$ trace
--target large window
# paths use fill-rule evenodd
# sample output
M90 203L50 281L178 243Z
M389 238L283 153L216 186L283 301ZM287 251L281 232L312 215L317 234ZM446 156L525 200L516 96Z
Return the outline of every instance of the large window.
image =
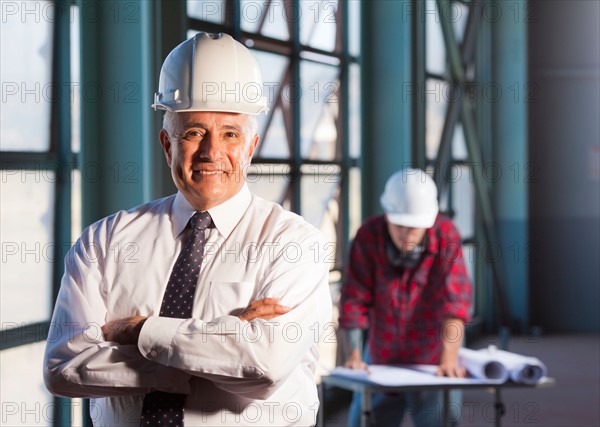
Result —
M454 220L463 238L463 250L467 267L475 286L474 323L493 321L489 316L497 316L502 322L506 312L506 304L503 295L503 277L493 219L490 196L491 185L498 177L498 166L489 161L491 154L491 105L494 101L496 87L490 77L491 49L490 24L496 17L492 16L497 9L490 7L492 2L447 0L414 0L413 7L416 12L413 16L415 108L415 135L413 149L413 162L428 171L436 180L439 193L440 209ZM496 307L487 306L492 300Z
M264 87L269 103L270 113L260 116L259 131L262 140L255 154L248 178L250 187L253 192L300 214L324 233L328 242L321 250L331 263L331 283L339 282L343 258L349 235L360 223L360 183L358 170L360 154L359 78L359 1L315 0L243 1L187 0L190 34L200 31L229 33L253 50L263 71Z
M77 18L76 7L68 2L41 1L2 2L0 31L0 74L1 78L0 137L1 164L0 201L1 281L0 316L2 326L0 342L1 425L60 425L58 408L63 407L68 413L70 402L52 397L43 386L41 373L43 353L54 300L62 273L62 259L80 228L80 217L77 164L78 138L78 75Z

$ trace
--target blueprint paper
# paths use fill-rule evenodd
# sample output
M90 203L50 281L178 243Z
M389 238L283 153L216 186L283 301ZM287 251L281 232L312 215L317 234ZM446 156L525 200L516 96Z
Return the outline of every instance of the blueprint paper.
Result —
M462 364L469 372L473 376L479 378L486 378L501 383L506 381L510 378L515 382L530 385L536 384L543 380L547 374L547 368L540 360L534 357L529 357L510 352L499 350L494 346L490 346L487 348L475 351L469 349L461 348L459 352L459 358Z
M330 375L348 378L365 383L384 386L411 386L434 385L471 384L503 384L510 379L515 382L530 385L534 385L545 379L547 372L546 366L538 359L500 350L491 346L485 349L477 350L463 348L459 349L459 364L469 372L470 378L453 378L437 376L437 365L369 365L368 371L337 367L331 371Z
M331 375L340 376L375 385L390 386L406 386L437 385L468 384L475 384L488 383L487 381L471 378L453 378L438 376L434 375L438 367L434 365L405 365L401 366L381 365L369 365L369 371L359 370L354 370L342 367L337 367L329 373Z
M544 363L542 363L538 358L524 356L514 353L496 349L495 347L488 347L487 351L489 355L497 360L504 365L509 372L512 380L518 383L528 384L531 385L536 384L546 377L547 373L547 369Z
M493 357L487 352L482 352L464 348L459 349L459 360L461 365L475 378L484 379L492 383L500 384L506 382L510 376L508 369L503 364Z

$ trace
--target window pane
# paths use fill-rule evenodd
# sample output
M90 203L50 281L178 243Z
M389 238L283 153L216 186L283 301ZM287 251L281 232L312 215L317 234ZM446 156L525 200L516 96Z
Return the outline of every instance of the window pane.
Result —
M292 22L287 18L285 4L283 1L276 1L270 2L254 0L241 0L241 26L242 30L253 33L257 33L265 36L283 40L289 40L289 34L288 25Z
M81 234L82 229L81 216L82 209L81 204L81 172L78 170L73 170L71 174L72 179L71 182L71 239L73 243Z
M467 23L469 19L469 7L459 1L454 1L449 4L444 11L442 16L453 24L454 32L455 37L457 42L462 42L464 35Z
M361 193L362 195L361 178L361 172L360 168L354 167L349 170L349 199L348 203L349 209L348 215L349 235L352 239L362 222Z
M51 310L52 270L57 243L53 238L55 173L44 170L8 170L1 173L0 211L2 219L2 263L0 272L1 292L0 310L2 322L23 323L46 321L50 318Z
M474 285L475 275L477 249L477 246L472 244L468 244L462 246L464 260L468 275ZM474 302L471 306L470 310L470 314L473 315L475 314L477 310L476 303L478 299L476 294L478 286L472 286L472 301Z
M267 200L282 204L290 183L291 179L289 175L290 169L289 165L258 164L254 164L249 167L247 179L248 185L250 190L257 195Z
M301 214L305 219L316 227L321 229L324 224L325 214L329 215L330 202L336 197L340 180L340 176L334 173L329 174L326 172L321 175L303 175L301 179ZM332 170L337 167L331 165L324 165L319 167ZM311 168L315 168L315 165L306 165L301 169ZM328 241L335 237L325 235Z
M349 70L350 70L349 91L348 97L349 99L349 116L348 120L349 132L348 140L349 144L349 153L351 158L360 158L361 154L361 134L362 124L361 120L362 116L360 109L361 105L360 101L361 97L360 88L360 66L357 64L351 64Z
M419 93L418 96L424 96L426 103L426 155L428 159L436 159L442 136L443 128L446 119L447 109L449 103L462 102L462 97L458 94L453 92L454 85L450 83L434 79L427 79L425 93ZM463 128L461 122L457 121L454 127L454 132L452 136L452 155L455 160L467 160L467 153Z
M330 269L340 267L340 260L337 256L337 231L336 226L339 216L339 204L337 200L337 196L339 191L340 175L333 171L340 169L333 165L322 165L317 168L321 174L309 175L303 175L301 179L301 215L310 223L319 229L322 233L325 239L324 247L314 248L319 256L329 263ZM302 170L310 168L316 169L316 165L303 165Z
M252 52L257 59L263 75L264 89L264 93L267 98L272 117L270 125L268 122L270 116L266 114L262 114L258 116L259 128L259 133L263 139L255 156L267 158L288 158L290 153L287 135L282 113L282 104L287 106L290 100L289 84L283 80L289 64L289 59L284 56L262 51L254 50ZM269 125L269 129L265 128Z
M336 35L338 16L337 14L338 4L337 0L303 0L299 2L300 4L300 11L301 15L300 22L300 39L302 44L327 51L334 51L336 44Z
M58 96L53 93L54 86L51 79L51 66L53 39L52 26L55 9L51 1L12 2L18 12L13 14L3 14L0 29L0 74L2 78L2 108L0 108L0 150L21 151L45 151L49 150L50 132L50 114L53 97ZM58 86L56 89L65 92L68 88ZM20 8L26 8L30 13L25 13ZM66 92L61 96L67 96Z
M224 23L225 9L225 0L187 0L187 15L193 18L215 23Z
M452 141L452 156L454 160L467 160L468 156L463 126L461 122L457 122L455 126L454 133Z
M301 118L302 122L301 133L301 154L303 158L318 160L335 160L337 152L337 120L339 107L337 92L339 88L338 74L340 70L336 67L302 60L300 67L302 91L301 102Z
M273 116L268 128L261 133L262 140L259 141L259 145L255 154L255 158L265 158L286 159L290 157L290 152L288 138L282 113L282 108L278 107L273 113ZM266 123L262 124L264 128Z
M52 397L43 384L42 375L43 357L45 342L40 342L34 344L17 347L0 352L0 376L2 380L0 384L0 391L2 410L2 425L11 426L18 426L22 425L31 426L35 425L52 426L54 414Z
M426 71L432 73L439 75L444 75L446 68L445 64L446 58L446 53L443 36L440 25L440 19L435 2L434 0L426 0L425 4L426 12L425 22L426 24Z
M453 25L455 40L453 43L461 43L463 38L467 23L469 19L469 7L459 1L445 2L440 14L440 12L434 0L427 0L425 4L426 10L426 71L439 75L444 75L446 71L446 50L440 20L443 19Z
M474 234L474 193L472 173L469 166L456 166L452 168L450 180L452 187L452 208L455 214L453 219L463 239L471 238Z
M426 155L427 159L436 159L439 147L446 115L447 103L445 93L449 86L444 82L434 79L427 79L426 84L426 93L421 95L425 96L426 108L426 127L425 131Z
M351 55L358 56L360 52L360 38L361 34L360 19L360 13L361 1L349 1L345 3L349 9L348 12L349 20L348 27L349 25L348 33L349 39L348 41L349 51Z
M77 5L71 5L71 16L72 18L70 26L71 33L70 34L71 71L71 80L73 83L71 86L71 143L71 150L75 153L79 152L80 148L80 89L80 67L79 40L80 36L79 31L79 13Z
M282 90L284 75L288 68L289 62L289 58L282 55L256 50L252 50L252 53L257 60L263 77L264 94L267 98L269 108L272 108L275 101L277 100L277 96Z

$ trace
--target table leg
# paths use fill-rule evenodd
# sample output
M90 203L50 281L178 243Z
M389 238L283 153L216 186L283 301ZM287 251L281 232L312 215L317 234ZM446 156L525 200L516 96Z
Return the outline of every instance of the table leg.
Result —
M505 412L505 408L503 403L501 399L501 392L500 387L494 387L495 405L495 411L494 415L495 423L495 427L501 427L501 419L503 415L504 417Z
M317 385L319 401L319 408L317 416L317 426L320 427L324 427L325 425L324 421L325 401L324 397L325 395L325 385L322 381L321 383Z
M361 394L361 419L360 421L361 427L370 427L370 419L372 410L371 401L371 392L368 387L365 387Z
M443 392L443 403L442 414L444 425L446 427L452 427L452 423L450 415L450 400L449 396L450 394L450 390L448 389L444 389Z

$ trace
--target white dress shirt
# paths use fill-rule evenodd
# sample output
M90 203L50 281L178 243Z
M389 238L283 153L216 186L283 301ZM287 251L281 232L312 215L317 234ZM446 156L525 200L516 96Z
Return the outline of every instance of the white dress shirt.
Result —
M193 317L189 319L157 317L171 270L189 234L186 224L195 211L181 193L112 215L89 226L66 256L65 269L49 332L44 365L44 379L49 390L57 395L91 398L91 416L96 426L138 426L144 395L154 389L187 394L184 419L186 426L209 425L313 425L319 407L314 377L318 356L317 345L320 335L330 327L332 305L328 285L328 266L324 259L324 243L319 232L300 217L254 195L244 186L238 194L226 202L209 210L215 226L207 231L205 253L194 300ZM100 327L109 321L136 315L149 316L141 331L137 346L105 341ZM281 304L291 307L290 311L269 321L258 319L246 323L237 317L250 302L266 297L281 297Z

